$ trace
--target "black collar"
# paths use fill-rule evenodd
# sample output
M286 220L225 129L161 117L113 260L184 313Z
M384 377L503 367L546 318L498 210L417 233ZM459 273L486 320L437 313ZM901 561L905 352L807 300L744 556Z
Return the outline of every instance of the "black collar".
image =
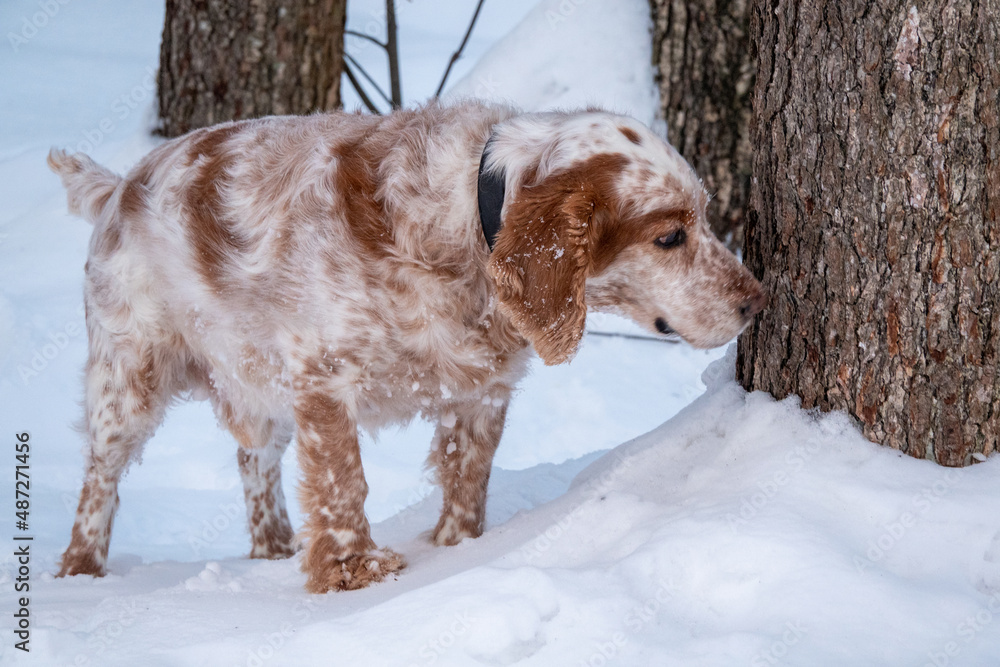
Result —
M478 208L482 229L490 251L492 251L496 242L496 238L502 226L501 215L505 192L505 174L503 170L495 169L488 172L484 170L494 137L492 135L484 147L478 174Z

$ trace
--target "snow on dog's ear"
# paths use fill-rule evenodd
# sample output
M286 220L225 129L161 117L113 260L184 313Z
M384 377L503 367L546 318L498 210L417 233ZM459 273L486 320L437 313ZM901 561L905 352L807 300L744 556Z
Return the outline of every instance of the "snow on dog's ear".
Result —
M603 171L610 165L593 163L596 156L582 165L550 175L539 183L526 185L516 193L509 205L489 265L497 286L501 309L511 320L520 333L532 343L537 353L548 366L561 363L574 356L583 334L586 315L585 282L590 266L590 241L594 231L591 223L602 193L597 191L595 183L607 180L595 177L594 170Z

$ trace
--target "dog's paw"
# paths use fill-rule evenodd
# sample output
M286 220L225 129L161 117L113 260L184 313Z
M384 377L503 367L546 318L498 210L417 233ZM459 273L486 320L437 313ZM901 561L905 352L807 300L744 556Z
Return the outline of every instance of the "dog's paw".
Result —
M277 560L292 557L301 547L301 543L295 536L289 525L265 526L252 534L252 546L249 558L254 559L266 559Z
M106 575L106 568L103 562L93 550L76 550L71 547L62 555L60 571L55 575L58 579L65 576L88 575L96 577L102 577Z
M460 519L449 514L441 516L432 536L433 543L439 546L452 546L456 545L466 538L478 538L482 533L482 528L480 522L468 518Z
M296 549L290 544L269 544L261 545L255 543L252 548L248 558L255 559L260 559L277 560L286 559L292 556L296 553Z
M335 560L322 567L318 567L309 572L306 588L309 593L324 593L337 590L357 590L379 581L388 575L397 573L407 565L401 555L389 549L376 549L363 554L352 556L343 560Z

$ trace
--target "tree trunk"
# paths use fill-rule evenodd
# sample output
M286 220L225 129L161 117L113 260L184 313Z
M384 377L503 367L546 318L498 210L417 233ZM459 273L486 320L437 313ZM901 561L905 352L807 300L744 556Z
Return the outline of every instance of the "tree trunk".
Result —
M713 196L707 211L714 232L732 249L739 248L743 239L743 224L749 193L752 154L749 138L749 123L755 69L748 32L749 0L651 0L654 29L653 55L661 97L660 114L666 120L670 140L696 170Z
M166 15L163 32L158 79L161 134L171 137L224 121L276 114L301 114L334 109L340 105L340 82L343 63L343 34L346 15L346 0L257 0L229 3L218 0L166 0Z
M770 291L770 308L740 337L737 375L745 388L770 392L779 398L798 393L804 407L848 411L870 440L949 466L965 465L997 449L1000 417L1000 130L997 117L1000 94L1000 7L997 0L896 0L874 3L861 0L754 0L750 29L759 55L752 124L753 182L746 240L746 263Z

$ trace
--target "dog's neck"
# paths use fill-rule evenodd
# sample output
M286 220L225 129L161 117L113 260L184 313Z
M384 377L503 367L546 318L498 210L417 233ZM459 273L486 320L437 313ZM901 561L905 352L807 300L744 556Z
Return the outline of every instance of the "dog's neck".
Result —
M492 135L484 147L480 163L478 175L478 207L483 233L490 251L494 248L497 236L502 226L501 216L506 188L506 174L503 168L486 169L489 154L494 137Z

